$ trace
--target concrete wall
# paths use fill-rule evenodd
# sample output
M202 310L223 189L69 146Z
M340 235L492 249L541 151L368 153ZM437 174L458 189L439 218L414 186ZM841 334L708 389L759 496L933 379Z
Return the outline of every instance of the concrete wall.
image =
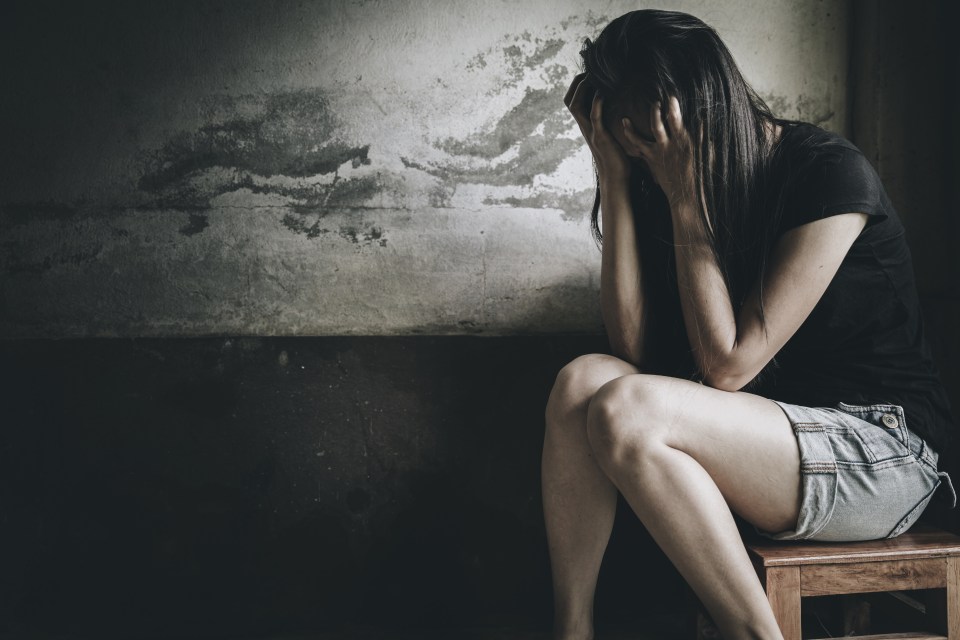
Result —
M586 226L593 181L589 154L560 100L577 68L580 41L637 3L528 2L367 1L320 2L42 3L4 3L0 43L7 66L0 115L0 335L22 337L511 333L596 332L600 329L597 295L599 256ZM662 6L695 13L720 31L748 77L777 113L846 131L847 2L758 0L721 3L680 0Z

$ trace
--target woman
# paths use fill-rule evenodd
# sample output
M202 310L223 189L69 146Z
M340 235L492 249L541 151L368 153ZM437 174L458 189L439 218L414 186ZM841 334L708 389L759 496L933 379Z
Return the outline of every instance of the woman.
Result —
M575 78L565 99L593 154L599 183L592 221L599 240L602 226L601 308L613 355L586 355L561 370L548 401L542 467L543 500L554 583L557 639L592 638L592 605L599 567L613 524L618 490L703 602L726 638L782 638L741 540L734 512L764 535L781 539L858 540L897 536L915 522L942 481L953 490L947 475L937 470L938 455L954 429L947 400L922 334L918 301L902 227L871 166L851 143L812 125L775 118L743 79L728 51L711 27L683 13L643 10L616 19L582 49L585 72Z

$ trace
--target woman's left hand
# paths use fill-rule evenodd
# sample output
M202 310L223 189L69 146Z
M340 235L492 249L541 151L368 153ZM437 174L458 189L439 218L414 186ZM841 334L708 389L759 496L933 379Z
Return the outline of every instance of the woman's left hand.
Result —
M635 146L647 164L655 182L660 186L667 198L673 211L680 205L695 202L695 186L692 139L683 124L679 102L676 97L670 96L668 104L666 118L662 114L661 102L655 102L651 109L650 122L653 137L652 141L640 136L628 118L623 118L622 122L624 137Z

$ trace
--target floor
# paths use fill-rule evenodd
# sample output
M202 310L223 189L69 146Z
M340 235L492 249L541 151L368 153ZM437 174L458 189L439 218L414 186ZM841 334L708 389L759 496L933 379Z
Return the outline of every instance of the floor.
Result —
M469 628L392 631L355 626L334 631L305 634L290 634L263 636L228 636L233 640L524 640L552 640L552 634L544 629L517 627L495 628ZM691 637L689 630L683 629L683 622L673 617L664 617L663 619L646 621L641 629L613 628L598 630L595 640L685 640ZM92 636L26 634L10 634L0 633L0 640L86 640ZM124 637L124 640L134 640L138 638L160 640L159 636L146 632L142 635L133 634ZM186 635L182 636L170 636L171 640L182 638L201 640L201 636Z

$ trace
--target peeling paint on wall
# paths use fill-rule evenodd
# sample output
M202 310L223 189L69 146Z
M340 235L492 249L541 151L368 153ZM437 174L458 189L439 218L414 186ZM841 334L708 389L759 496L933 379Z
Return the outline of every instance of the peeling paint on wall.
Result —
M206 215L190 213L190 219L188 224L180 228L180 234L187 236L191 236L201 232L209 226Z
M599 332L597 293L599 257L586 221L595 195L591 156L561 98L578 69L581 41L632 4L619 2L600 15L571 2L498 7L496 16L482 6L436 2L381 5L347 0L325 9L279 3L269 5L282 29L249 21L261 11L216 16L216 31L182 28L212 18L191 7L134 37L135 23L121 33L97 30L105 45L90 37L69 52L69 74L52 64L20 77L26 86L10 86L11 95L33 91L48 78L69 79L69 86L31 111L13 105L17 130L36 131L35 137L6 136L20 143L5 157L24 157L7 175L27 176L0 194L0 327L7 335L364 334ZM746 56L747 75L777 114L829 125L845 119L844 19L836 3L743 0L721 10L681 0L674 7L701 15ZM46 17L45 33L88 33L95 17L79 11L68 25ZM23 36L15 46L42 61L36 38ZM772 11L779 18L759 31L742 27ZM109 91L81 91L73 87L103 87L109 74ZM64 127L48 135L49 123L63 121Z
M343 164L355 169L370 162L368 156L369 145L351 146L337 139L337 121L321 91L301 90L261 96L218 96L207 105L206 112L213 121L194 132L177 135L148 157L145 171L138 184L141 191L154 197L141 202L140 207L158 209L208 209L216 197L229 193L243 193L282 196L295 207L347 206L375 194L377 185L366 176L357 179L340 177L339 170Z
M477 54L466 63L465 74L496 73L495 89L486 93L486 98L495 99L508 95L514 99L508 108L487 126L459 136L450 136L433 141L433 147L444 155L422 162L406 156L401 158L406 167L418 169L439 179L444 202L454 202L458 189L469 186L469 193L482 205L561 209L567 218L579 218L588 210L592 199L589 168L582 160L576 170L588 179L580 181L581 187L570 189L572 173L561 171L561 165L585 147L577 126L561 102L571 79L575 75L579 38L572 34L589 32L608 19L589 13L584 16L574 16L561 24L548 27L536 37L528 31L505 36L496 44Z
M369 246L375 244L382 247L387 245L387 241L384 236L383 229L378 226L370 226L368 229L364 230L351 226L341 226L338 231L338 235L352 243L365 246Z
M378 141L352 142L345 122L320 88L264 95L210 96L201 111L208 122L192 132L182 132L145 156L143 173L139 180L139 209L205 210L222 203L237 206L238 199L257 206L285 206L297 214L319 213L340 208L378 208L378 200L389 191L386 208L411 207L424 200L434 207L464 206L463 198L456 200L457 192L465 187L475 206L514 206L563 209L567 216L581 215L589 206L592 189L560 187L570 180L538 181L557 172L562 163L583 147L574 122L561 104L567 83L576 71L559 62L576 42L563 32L572 25L552 28L550 38L535 37L528 31L503 37L502 43L474 56L461 71L465 74L498 73L497 89L487 96L516 99L491 126L432 141L433 157L420 162L402 152L391 163L392 150L377 148L377 164L369 153ZM411 172L426 174L427 179L407 179ZM541 86L531 86L530 75L537 75ZM499 187L516 187L506 193Z

